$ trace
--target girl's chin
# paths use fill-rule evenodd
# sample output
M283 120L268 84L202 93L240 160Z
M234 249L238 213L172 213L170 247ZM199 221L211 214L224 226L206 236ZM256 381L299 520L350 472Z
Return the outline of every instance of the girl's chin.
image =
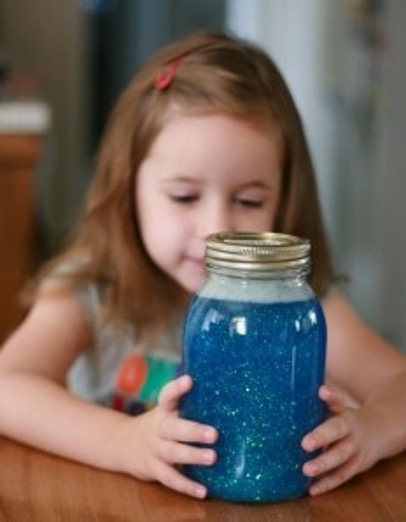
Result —
M186 291L187 291L191 294L198 292L205 282L206 278L201 278L198 280L190 281L183 285Z
M184 279L181 283L181 286L188 292L192 294L196 293L203 285L205 283L207 276L206 272L205 271L200 274L193 274L193 276L189 276L189 277Z
M207 271L204 263L200 262L191 262L189 261L183 265L182 269L178 271L176 275L172 273L172 277L174 276L178 283L184 290L190 294L196 293L202 286L205 282L207 278Z

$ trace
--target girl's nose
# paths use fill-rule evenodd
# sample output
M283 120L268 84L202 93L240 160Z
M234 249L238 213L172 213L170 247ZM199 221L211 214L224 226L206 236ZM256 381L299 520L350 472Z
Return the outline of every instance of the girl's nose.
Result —
M224 204L218 204L205 209L205 211L201 213L199 225L199 237L204 238L215 233L232 230L232 217L230 209Z

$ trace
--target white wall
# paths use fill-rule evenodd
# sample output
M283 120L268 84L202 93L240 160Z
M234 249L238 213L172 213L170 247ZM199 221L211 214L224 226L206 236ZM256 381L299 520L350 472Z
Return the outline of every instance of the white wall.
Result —
M381 313L386 334L406 350L406 220L405 216L406 184L406 62L405 58L406 40L405 22L406 18L406 2L395 0L389 0L387 12L387 22L390 30L387 37L388 56L385 66L385 104L382 119L378 188L380 206L378 210L382 219L382 236L381 249L383 286L382 287L382 306Z
M320 189L323 194L323 203L326 208L331 208L331 182L326 177L330 160L330 133L331 122L321 101L326 62L324 41L327 13L326 0L253 0L249 2L242 0L228 0L227 25L236 34L260 44L272 57L280 68L291 90L303 118L317 170ZM329 223L332 219L331 210L324 216ZM322 127L324 133L319 133Z
M354 33L359 27L357 17L349 10L350 3L333 0L228 0L228 26L233 32L257 42L268 51L279 65L292 91L303 117L316 167L324 212L338 268L350 277L349 295L361 315L372 325L406 351L406 221L401 214L406 187L405 163L406 103L406 62L402 53L406 46L404 23L406 16L406 2L387 0L382 21L382 41L375 51L366 45Z

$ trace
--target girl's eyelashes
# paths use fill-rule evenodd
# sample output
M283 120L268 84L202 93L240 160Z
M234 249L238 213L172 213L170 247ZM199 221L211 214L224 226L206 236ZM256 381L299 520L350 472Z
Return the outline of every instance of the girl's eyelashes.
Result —
M260 199L254 199L242 197L236 197L232 199L232 204L242 207L250 209L258 209L263 208L264 204L264 200ZM173 202L177 204L189 204L197 202L199 199L199 195L195 194L170 194L169 199Z
M192 203L198 200L198 196L194 194L170 194L169 197L170 200L176 203L183 204Z
M250 208L261 208L265 205L263 200L252 199L242 198L236 198L235 201L239 206Z

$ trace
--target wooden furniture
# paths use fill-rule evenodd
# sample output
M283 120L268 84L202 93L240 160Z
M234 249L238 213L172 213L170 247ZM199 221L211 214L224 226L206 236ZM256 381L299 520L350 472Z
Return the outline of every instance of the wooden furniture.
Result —
M90 521L111 522L115 521L152 522L193 522L197 521L222 522L406 522L406 453L378 465L336 490L318 497L301 499L281 504L248 505L227 503L213 500L194 500L170 490L159 484L141 482L131 477L98 470L49 455L0 437L0 522L51 522Z
M0 302L0 344L18 323L22 316L22 310L18 302L18 295L32 271L34 259L35 233L34 204L34 179L33 172L37 166L41 150L41 138L37 135L13 134L0 134Z

